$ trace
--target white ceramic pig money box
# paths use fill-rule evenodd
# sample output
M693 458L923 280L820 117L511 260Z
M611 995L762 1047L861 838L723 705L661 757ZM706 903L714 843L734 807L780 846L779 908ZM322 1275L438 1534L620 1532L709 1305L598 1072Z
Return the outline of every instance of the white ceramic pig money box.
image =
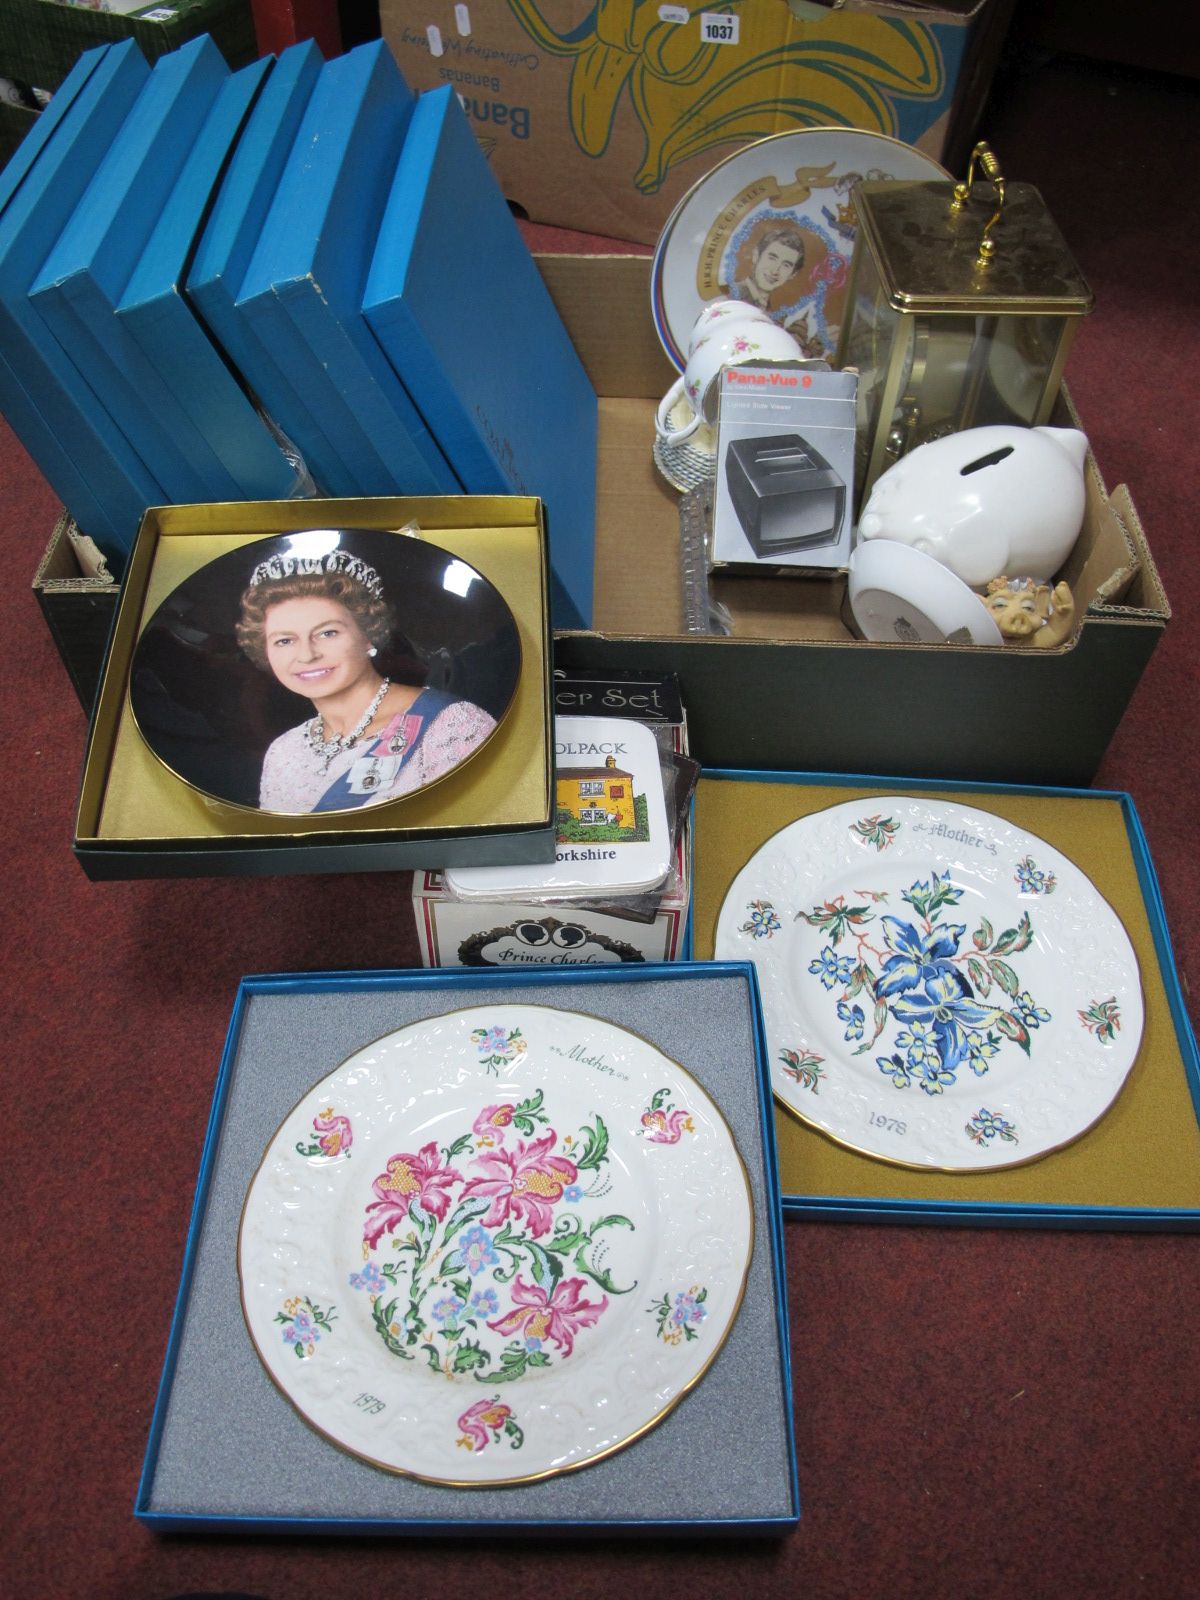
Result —
M1084 466L1088 441L1081 431L1066 428L996 425L971 429L919 446L878 478L864 507L858 529L860 538L900 541L930 555L975 589L1003 574L1017 574L1045 581L1056 575L1081 530L1085 507Z

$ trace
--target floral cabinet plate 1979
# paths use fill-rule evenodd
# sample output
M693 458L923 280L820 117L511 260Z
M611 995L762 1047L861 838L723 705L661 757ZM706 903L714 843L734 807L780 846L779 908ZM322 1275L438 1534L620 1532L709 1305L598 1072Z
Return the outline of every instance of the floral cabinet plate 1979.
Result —
M438 1015L407 1026L358 1051L304 1097L280 1126L249 1189L238 1243L243 1307L253 1342L271 1377L307 1421L342 1448L389 1470L460 1487L524 1482L584 1466L632 1442L666 1414L708 1370L738 1314L753 1246L753 1217L746 1171L723 1115L698 1082L649 1042L604 1019L538 1005L496 1004Z

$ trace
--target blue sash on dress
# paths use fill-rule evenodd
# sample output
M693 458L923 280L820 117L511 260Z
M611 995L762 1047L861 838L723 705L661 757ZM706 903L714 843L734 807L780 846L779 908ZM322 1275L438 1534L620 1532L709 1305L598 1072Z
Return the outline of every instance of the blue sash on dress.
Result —
M407 712L398 719L406 729L408 736L406 746L400 756L396 774L407 764L431 725L442 710L456 702L458 697L441 690L425 688L421 691ZM352 793L350 775L358 759L391 755L386 743L393 736L390 723L372 746L364 750L351 767L330 785L313 807L313 812L338 811L360 807L375 797L376 792Z

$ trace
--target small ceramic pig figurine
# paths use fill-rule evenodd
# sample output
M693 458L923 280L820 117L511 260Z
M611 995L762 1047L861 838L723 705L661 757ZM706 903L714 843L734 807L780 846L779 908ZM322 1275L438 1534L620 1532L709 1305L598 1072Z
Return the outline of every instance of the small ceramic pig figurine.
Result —
M1000 576L987 583L987 594L980 599L1007 641L1039 648L1052 648L1062 643L1071 633L1075 612L1074 598L1067 584L1061 581L1053 587L1029 578L1012 578Z
M920 446L879 476L858 521L860 539L882 538L906 543L934 557L971 587L980 588L1002 573L1019 572L1040 580L1051 578L1066 558L1079 534L1085 510L1084 465L1087 447L1086 435L1074 429L996 425L968 430Z

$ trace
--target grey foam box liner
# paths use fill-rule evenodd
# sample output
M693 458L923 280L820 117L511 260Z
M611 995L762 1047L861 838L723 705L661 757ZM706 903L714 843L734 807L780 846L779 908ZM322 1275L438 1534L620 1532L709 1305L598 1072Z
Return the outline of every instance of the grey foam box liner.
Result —
M778 1321L771 1235L780 1222L768 1195L751 984L737 973L672 979L454 986L396 978L392 987L342 986L321 979L290 992L251 992L243 1016L186 1307L177 1336L174 1373L153 1468L148 1474L138 1514L167 1521L315 1519L369 1525L394 1522L399 1532L479 1523L494 1534L500 1524L776 1522L794 1520L788 1383ZM722 1352L698 1385L655 1429L624 1450L585 1468L526 1486L464 1490L433 1485L379 1470L329 1444L306 1424L270 1382L250 1342L240 1307L236 1251L242 1201L266 1146L292 1105L356 1049L411 1021L474 1004L536 1003L600 1016L647 1037L699 1079L722 1108L747 1167L754 1197L755 1241L744 1301Z

